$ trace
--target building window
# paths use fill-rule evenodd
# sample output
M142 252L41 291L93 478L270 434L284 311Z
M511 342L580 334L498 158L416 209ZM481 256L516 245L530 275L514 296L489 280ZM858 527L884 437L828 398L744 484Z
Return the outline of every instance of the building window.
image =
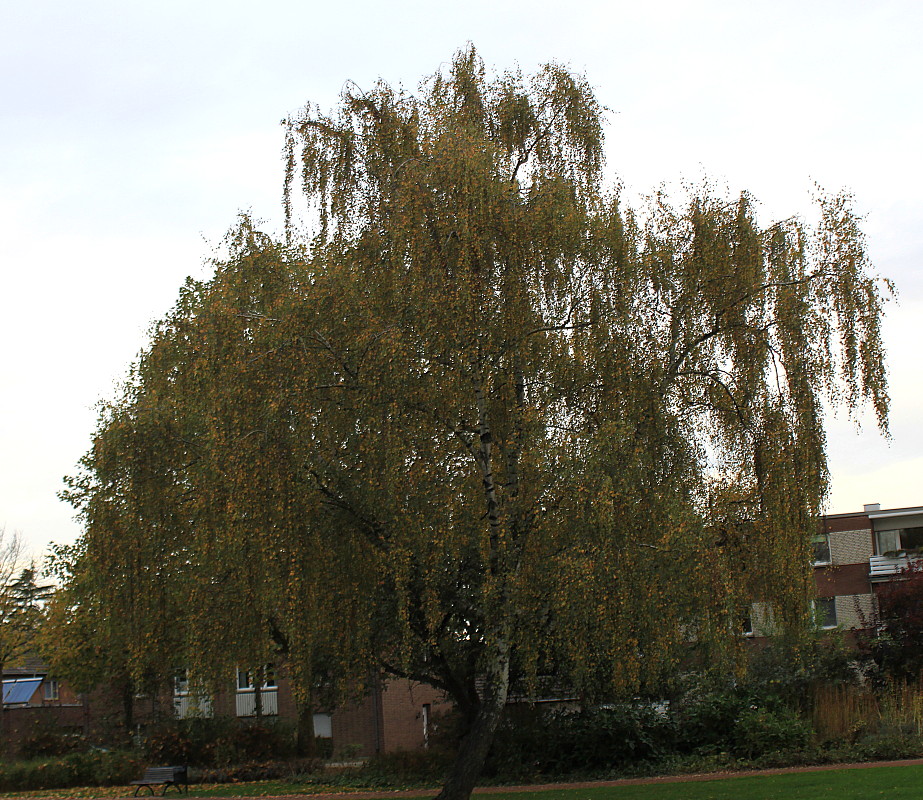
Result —
M831 629L836 628L838 624L837 619L835 597L826 597L824 598L816 598L813 602L813 609L816 626L822 629Z
M878 555L893 557L903 554L918 554L923 553L923 527L913 527L901 529L881 530L876 532L876 542Z
M256 716L258 711L262 715L278 715L278 698L277 685L273 665L268 664L261 670L262 683L258 698L254 688L254 681L250 671L237 669L236 716L241 717Z
M423 743L423 748L429 748L430 736L432 720L431 704L427 703L422 705L422 711Z
M184 719L196 717L201 718L210 718L213 714L211 698L204 690L202 686L190 682L188 670L182 669L174 677L173 705L175 716L179 719Z
M825 533L816 535L812 538L812 542L814 557L814 566L830 565L831 561L829 535Z
M249 671L237 669L237 689L239 692L248 691L252 691L254 687L253 681L253 677ZM269 664L264 667L262 674L263 681L261 686L262 690L273 690L277 688L276 680L273 665Z
M754 636L753 621L753 616L752 611L749 610L743 614L740 619L740 625L743 636L748 637Z
M315 737L320 738L332 738L332 715L329 713L313 713L313 721Z
M43 683L44 691L44 699L50 701L56 701L60 699L59 692L59 685L57 680L46 678Z

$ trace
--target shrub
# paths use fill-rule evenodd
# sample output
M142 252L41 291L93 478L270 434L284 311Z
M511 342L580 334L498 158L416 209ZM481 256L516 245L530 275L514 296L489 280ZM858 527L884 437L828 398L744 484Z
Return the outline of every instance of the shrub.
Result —
M742 713L738 718L733 728L733 749L735 754L752 759L771 753L795 750L806 747L810 743L813 733L812 728L793 711L783 708L772 710L764 708L752 708Z
M451 759L450 754L443 750L416 750L412 751L399 751L377 755L364 764L359 773L361 783L372 786L405 786L414 784L439 782L444 779Z
M42 758L61 756L87 749L88 744L85 738L79 733L63 733L53 730L43 730L21 740L19 748L19 754L21 758L28 760Z
M202 751L197 751L189 732L178 727L173 726L159 729L148 735L144 743L144 751L147 758L152 762L167 764L193 764L197 765L205 763Z
M205 769L200 771L197 777L197 782L208 783L225 783L247 781L276 780L295 781L306 777L318 772L322 769L322 762L317 759L300 759L292 761L277 761L251 762L225 767Z
M266 760L271 759L282 760L295 757L295 734L293 726L286 721L276 719L264 720L260 722L247 723L237 726L232 742L239 760Z
M853 748L853 759L858 761L891 760L918 758L923 754L923 739L919 736L877 734L866 737Z
M755 699L749 694L733 689L698 694L692 693L674 706L671 711L676 730L676 749L682 753L712 754L729 750L733 742L733 730L740 715L755 704Z
M854 685L861 680L854 649L847 643L841 632L819 632L809 634L780 636L752 655L744 685L752 696L759 698L759 704L779 704L806 709L810 706L816 686Z
M686 759L716 758L724 764L733 758L756 759L775 753L812 749L813 731L809 723L775 699L761 705L756 697L742 689L690 694L682 701L663 708L641 701L579 711L533 711L512 716L500 726L488 759L488 773L511 781L544 775L593 774L612 772L639 774L650 771L655 763L667 770Z
M879 617L879 628L877 636L864 642L868 655L877 666L883 678L901 681L916 681L923 672L923 565L913 561L911 566L903 571L901 580L891 581L882 586L878 595Z
M166 721L146 737L144 748L145 756L153 763L179 763L203 767L219 767L237 764L284 760L295 756L295 738L292 724L283 720L263 718L259 721L239 720L227 717L217 717L211 719L199 718Z
M674 726L668 715L660 712L649 703L636 702L576 711L522 709L501 724L494 741L487 765L488 772L509 777L527 777L533 774L561 774L598 771L633 762L654 760L672 751L676 735Z
M63 788L85 785L115 785L126 784L139 776L143 770L141 762L135 755L123 752L95 751L76 753L53 759L0 763L0 792Z

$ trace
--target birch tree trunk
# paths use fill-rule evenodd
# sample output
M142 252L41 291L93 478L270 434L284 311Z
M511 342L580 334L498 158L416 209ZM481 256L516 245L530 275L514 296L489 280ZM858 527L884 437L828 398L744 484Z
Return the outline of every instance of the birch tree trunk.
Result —
M470 728L462 740L449 776L436 800L468 800L480 775L496 729L502 717L508 695L509 683L509 641L505 638L496 644L486 671L486 678L479 705Z

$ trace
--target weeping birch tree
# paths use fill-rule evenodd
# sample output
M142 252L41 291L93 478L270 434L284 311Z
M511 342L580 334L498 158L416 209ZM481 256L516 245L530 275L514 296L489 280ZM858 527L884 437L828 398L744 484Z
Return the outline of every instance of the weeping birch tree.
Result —
M807 625L810 537L827 491L823 402L856 411L870 404L885 430L888 401L879 324L884 285L873 274L848 196L819 197L819 222L758 223L749 194L730 199L703 188L679 205L661 196L635 211L603 184L602 112L586 80L552 64L528 79L517 72L490 79L472 47L411 95L381 83L367 91L347 87L338 110L325 115L312 106L286 121L285 243L241 224L212 282L187 288L143 359L137 394L126 399L170 420L170 489L151 500L184 534L174 541L189 579L173 590L201 599L191 617L202 670L229 657L257 667L283 648L306 704L319 660L356 683L372 672L422 680L446 691L463 717L466 732L441 798L463 800L473 789L508 697L512 667L531 684L550 671L587 697L631 694L657 687L684 660L731 664L737 651L739 617L755 598L771 604L780 627ZM165 433L139 428L129 447L160 451ZM305 232L294 222L304 201L318 227Z

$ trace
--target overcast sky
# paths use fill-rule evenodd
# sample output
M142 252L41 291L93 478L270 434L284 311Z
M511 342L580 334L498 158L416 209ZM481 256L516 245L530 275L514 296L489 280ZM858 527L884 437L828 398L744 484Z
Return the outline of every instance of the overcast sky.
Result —
M923 122L923 4L916 0L797 0L546 2L301 2L32 0L0 9L0 258L4 299L0 325L0 526L21 531L37 556L52 542L71 542L80 532L69 508L55 497L91 440L98 399L109 396L145 340L146 327L170 307L186 275L205 276L204 261L243 209L279 229L282 172L280 119L310 101L331 109L347 79L368 87L379 77L412 90L470 40L490 67L503 71L519 65L526 73L552 59L588 76L608 114L608 168L635 194L707 175L733 191L748 189L759 201L762 221L809 213L812 185L854 191L876 267L899 286L899 305L890 305L885 329L890 354L893 439L886 442L869 423L860 432L847 420L832 421L829 441L833 478L830 513L858 510L872 501L889 508L923 504L923 438L920 364L923 303L921 202Z

